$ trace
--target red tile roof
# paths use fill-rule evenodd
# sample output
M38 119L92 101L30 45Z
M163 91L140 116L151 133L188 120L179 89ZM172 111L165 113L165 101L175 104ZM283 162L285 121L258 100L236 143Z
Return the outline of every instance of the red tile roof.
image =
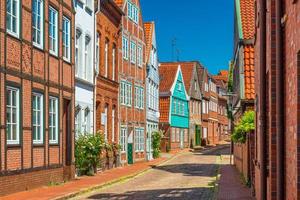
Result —
M254 38L255 30L255 0L240 0L240 8L243 34L243 38L246 39L252 39Z
M193 78L193 74L195 65L195 63L191 63L193 62L189 63L178 63L180 64L183 77L185 86L185 88L188 94L189 94L191 83L191 79Z
M254 62L254 47L251 45L246 45L244 48L244 72L245 90L245 99L252 100L256 99L255 98L255 87Z
M116 4L120 7L124 6L123 5L123 0L114 0Z
M176 65L169 63L161 63L159 67L160 84L159 89L160 92L170 92L171 90L171 88L175 79L176 74L178 69L178 65Z
M152 47L152 40L154 28L155 25L154 22L146 22L144 23L144 27L146 42L146 62L148 62L150 58L150 54Z

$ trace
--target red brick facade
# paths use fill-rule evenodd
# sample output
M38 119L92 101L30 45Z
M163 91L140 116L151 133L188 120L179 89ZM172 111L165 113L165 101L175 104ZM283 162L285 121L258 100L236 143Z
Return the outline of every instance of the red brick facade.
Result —
M119 106L118 101L119 84L118 73L119 73L118 56L119 56L118 51L120 32L120 26L122 14L121 10L114 2L110 1L101 1L100 11L97 15L97 33L99 40L99 55L95 56L99 58L99 73L97 78L96 91L96 130L105 133L105 123L107 123L107 139L109 143L114 142L118 143L119 139L118 135L119 131L118 122L118 110ZM105 71L106 57L106 44L108 46L108 50L107 63L108 61L107 75ZM107 114L106 118L107 122L103 121L101 118L105 112L105 108L107 108ZM104 124L100 122L104 122Z
M70 51L71 57L70 62L64 61L63 56L62 35L63 23L63 16L70 20L70 44L74 43L74 13L71 0L65 1L61 4L57 1L48 0L44 2L44 19L42 22L44 29L43 38L44 44L42 49L36 48L32 42L32 6L31 1L20 1L20 26L19 37L13 36L6 31L7 27L6 20L6 5L3 0L0 6L0 104L0 196L6 194L39 186L70 179L74 177L74 115L73 111L74 103L74 61L73 57L74 53L72 46ZM8 144L6 140L7 134L6 116L7 108L7 87L13 87L18 89L19 93L19 142L15 145ZM43 137L42 144L37 145L33 144L32 97L33 92L37 92L43 95L43 128L42 133ZM58 23L59 27L58 32L58 56L53 56L49 54L48 32L48 10L50 5L58 10ZM49 96L58 98L58 143L54 145L49 144Z
M145 40L145 36L141 9L139 0L134 0L130 1L132 7L136 7L138 9L137 14L137 22L134 22L134 18L129 16L128 9L129 1L119 0L114 1L121 7L125 15L122 18L122 34L119 39L119 75L119 81L131 85L131 105L125 105L120 102L119 119L120 129L126 129L126 146L128 142L133 143L133 152L132 154L133 162L136 162L145 160L145 142L143 151L135 151L135 138L137 129L144 129L144 142L146 138L146 87L145 82L146 76L145 49L146 51ZM143 100L144 104L143 108L136 108L137 104L136 100L135 87L143 88L143 92L144 96ZM131 44L133 41L136 45L135 62L132 62L133 55L131 49ZM132 156L126 152L122 152L122 162L124 163L128 161L127 158ZM141 60L141 64L142 65L138 66L138 47L141 47L142 51ZM127 39L128 49L127 58L126 53L122 48L124 43L123 38ZM128 147L125 148L128 150Z
M300 199L300 193L299 178L300 170L299 163L300 159L299 148L300 146L299 141L299 92L300 58L299 54L300 50L300 24L299 20L300 6L300 1L281 1L282 8L281 25L282 49L281 54L283 59L283 63L282 67L284 72L283 79L284 91L281 91L283 96L284 106L282 107L284 115L283 142L283 183L282 188L284 199ZM276 104L278 100L276 90L277 77L276 64L276 52L280 50L276 45L276 17L278 17L276 10L276 0L267 1L266 26L266 73L260 74L259 68L261 59L260 55L262 46L260 42L262 36L259 34L261 27L257 25L256 30L255 54L256 86L258 92L263 80L266 85L266 122L265 120L266 127L265 131L266 140L265 144L266 150L264 155L266 156L266 194L265 199L277 199L278 191L276 184L278 180L278 175L277 152L278 148L277 143L277 127L279 120L277 116ZM261 193L263 185L260 184L262 159L260 155L262 151L259 135L262 134L258 124L264 123L259 119L263 115L258 107L257 118L255 164L255 194L258 199L262 199ZM262 93L257 92L257 99L261 100ZM262 6L257 2L257 11ZM261 74L264 78L262 81L260 78Z

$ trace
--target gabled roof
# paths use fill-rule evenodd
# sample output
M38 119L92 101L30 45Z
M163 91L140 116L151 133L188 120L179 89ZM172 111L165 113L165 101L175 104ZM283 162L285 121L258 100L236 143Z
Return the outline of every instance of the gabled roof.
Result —
M228 80L228 71L226 70L220 70L218 74L213 76L215 80L219 80L223 82L225 83L223 84L227 84Z
M236 0L236 6L237 22L239 34L240 39L252 39L254 38L255 30L255 0Z
M161 63L159 69L160 83L159 87L159 91L163 93L170 92L171 92L171 89L177 74L178 66L179 65L173 65L169 63Z
M145 22L144 25L145 36L146 42L146 62L149 62L150 56L150 54L152 47L153 44L152 44L155 27L155 23L153 22Z

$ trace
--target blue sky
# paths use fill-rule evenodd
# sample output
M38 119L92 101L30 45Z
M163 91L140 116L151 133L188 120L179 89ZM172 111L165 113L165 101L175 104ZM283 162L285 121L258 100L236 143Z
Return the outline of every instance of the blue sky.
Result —
M189 1L173 0L140 0L141 2L143 19L145 21L155 21L156 25L156 32L159 57L160 61L172 61L172 40L176 38L176 49L179 49L179 60L182 61L198 60L208 68L211 73L216 73L221 69L228 69L228 63L232 56L233 34L233 0L218 0L214 1L210 0L193 0ZM175 53L175 60L177 57Z

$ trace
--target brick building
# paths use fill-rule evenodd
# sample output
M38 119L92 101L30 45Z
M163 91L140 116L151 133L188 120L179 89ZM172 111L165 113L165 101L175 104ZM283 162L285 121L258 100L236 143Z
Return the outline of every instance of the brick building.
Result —
M122 35L118 44L123 46L119 50L119 62L120 100L119 117L120 129L119 127L120 135L120 143L122 147L122 152L121 159L123 163L131 164L134 162L142 161L146 159L145 150L146 126L146 110L145 85L146 75L145 52L146 47L145 44L145 38L144 27L141 13L140 0L134 0L128 1L122 0L114 0L123 11L125 15L122 18Z
M74 38L74 9L71 1L60 2L49 0L43 1L35 0L29 1L10 0L1 2L0 7L0 106L0 196L6 194L39 186L70 179L74 177L74 102L74 52L73 48Z
M208 142L208 122L209 114L208 116L209 110L209 101L210 97L209 90L209 75L207 69L202 66L200 66L196 69L198 70L199 82L199 86L201 90L202 96L202 136L201 143L202 145L206 145Z
M256 199L287 199L291 200L300 198L300 192L299 177L300 169L299 164L300 158L299 149L299 116L300 60L300 23L299 19L300 7L300 2L287 0L279 1L271 0L273 1L257 1L257 14L255 49L255 84L257 95L257 114L256 118L257 124L255 136L255 144L256 148L254 161L255 165L255 179L253 182Z
M210 74L209 76L209 80L208 84L209 88L209 96L210 94L209 101L208 122L208 144L216 145L219 141L218 128L218 95L217 90L216 81Z
M119 39L121 36L121 20L123 13L122 11L114 1L104 0L100 2L100 12L97 12L96 16L97 20L96 37L96 63L98 72L96 86L96 131L101 130L106 140L110 143L118 143L119 139L118 135L119 131L118 122L118 115L119 101L118 97L119 91L119 76L118 53Z

